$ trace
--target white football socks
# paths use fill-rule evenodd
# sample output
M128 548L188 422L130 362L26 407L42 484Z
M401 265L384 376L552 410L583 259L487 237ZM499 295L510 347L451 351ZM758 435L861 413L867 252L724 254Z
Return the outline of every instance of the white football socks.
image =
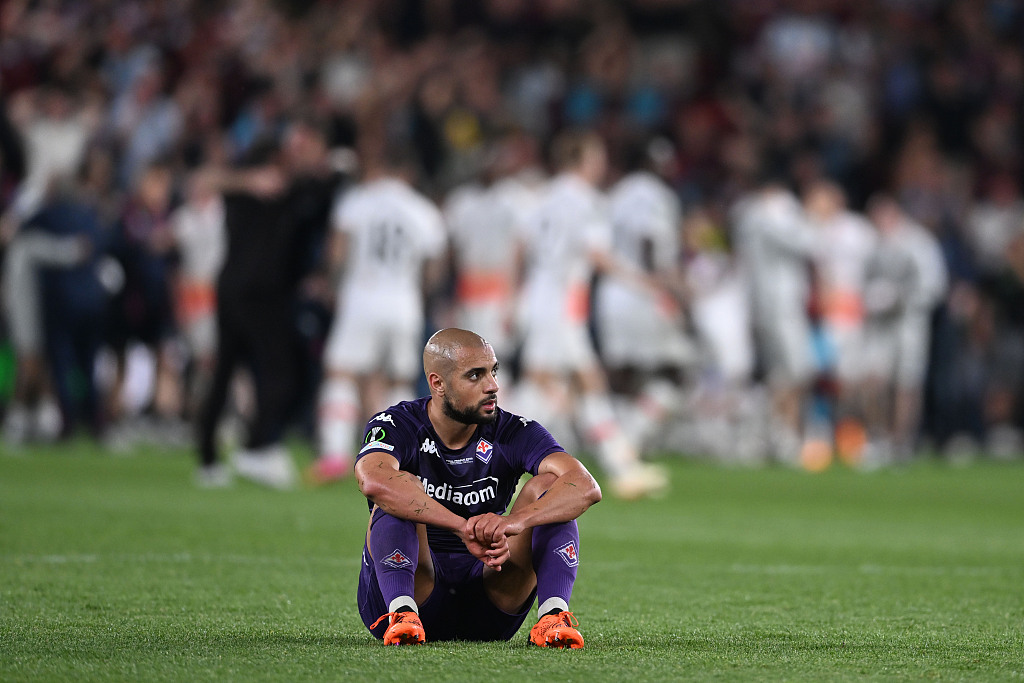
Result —
M538 608L538 620L542 617L553 610L557 609L560 611L568 611L568 604L560 597L554 596L545 600Z
M388 607L388 612L393 613L404 607L409 608L418 615L418 607L412 596L399 596L391 601Z
M321 391L318 409L320 438L320 457L350 459L356 437L355 432L359 411L358 392L355 382L348 378L342 379L327 378Z
M639 454L625 436L616 418L609 398L603 394L584 394L581 398L578 407L579 418L586 438L596 449L599 460L603 468L612 476L621 475L639 460Z

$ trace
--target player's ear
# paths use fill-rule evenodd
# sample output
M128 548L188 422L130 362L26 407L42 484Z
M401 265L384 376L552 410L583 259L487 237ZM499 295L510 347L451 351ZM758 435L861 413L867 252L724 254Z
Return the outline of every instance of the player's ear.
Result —
M437 373L429 373L427 379L432 392L438 395L444 395L445 391L445 380Z

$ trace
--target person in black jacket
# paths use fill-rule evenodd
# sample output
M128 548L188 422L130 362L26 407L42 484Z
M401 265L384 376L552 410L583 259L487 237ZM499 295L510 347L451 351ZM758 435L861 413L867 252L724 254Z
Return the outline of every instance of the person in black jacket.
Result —
M275 488L291 488L297 480L297 470L282 442L283 433L298 401L304 375L295 318L299 287L315 262L318 246L323 240L339 176L328 168L325 137L317 125L309 121L294 121L287 127L280 145L273 142L255 147L245 167L232 171L210 170L211 179L224 195L227 254L217 285L218 353L210 390L201 410L198 427L201 485L223 485L229 473L218 461L216 437L217 424L226 403L229 386L236 369L244 365L251 371L255 388L255 414L251 419L245 447L234 454L233 463L238 475Z

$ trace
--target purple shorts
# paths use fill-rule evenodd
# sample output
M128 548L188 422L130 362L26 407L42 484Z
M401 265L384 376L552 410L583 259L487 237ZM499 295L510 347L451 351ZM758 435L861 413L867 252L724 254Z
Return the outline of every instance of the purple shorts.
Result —
M496 607L487 596L483 583L483 564L469 553L435 553L432 549L431 554L435 571L435 586L429 597L418 609L428 642L448 640L489 641L506 641L511 639L520 628L532 606L537 591L527 601L521 613L509 614ZM380 591L368 550L364 546L358 588L358 607L363 622L375 637L382 638L389 620L382 620L375 630L370 627L388 608Z

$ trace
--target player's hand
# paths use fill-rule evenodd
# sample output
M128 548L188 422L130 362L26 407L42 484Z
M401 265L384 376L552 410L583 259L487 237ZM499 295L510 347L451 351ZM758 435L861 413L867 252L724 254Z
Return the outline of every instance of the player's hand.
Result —
M463 542L471 554L486 565L500 571L503 563L508 560L510 553L507 542L504 536L497 542L491 543L469 536L465 528L455 532Z
M281 170L273 166L264 166L249 171L245 176L245 187L253 194L262 199L271 199L283 193L287 180Z
M502 536L502 540L491 544L491 548L485 552L487 557L484 563L488 566L492 567L497 571L501 571L503 565L510 557L510 548L506 538Z
M465 530L470 537L481 540L485 542L494 543L510 536L518 535L523 530L522 525L515 522L512 518L491 513L487 513L467 519Z

